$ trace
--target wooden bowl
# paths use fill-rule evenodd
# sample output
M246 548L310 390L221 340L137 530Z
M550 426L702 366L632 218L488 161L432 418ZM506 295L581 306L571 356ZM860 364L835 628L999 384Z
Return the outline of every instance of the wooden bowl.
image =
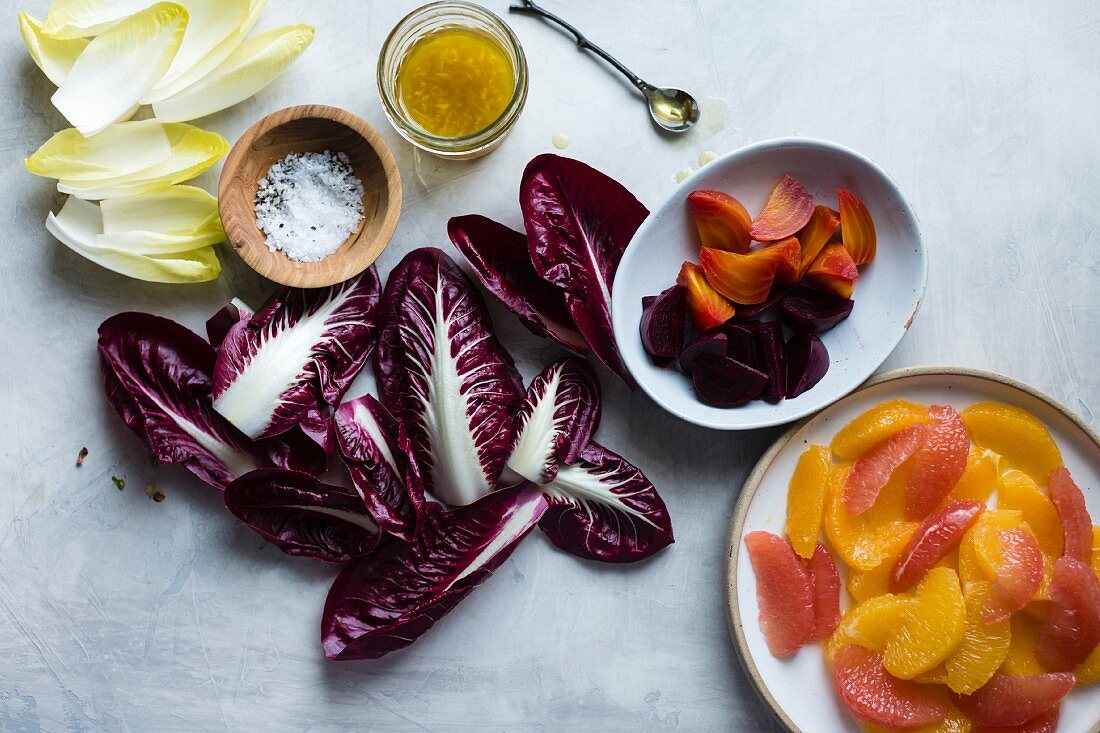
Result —
M394 233L401 212L402 190L399 170L391 152L376 131L362 119L346 110L322 105L302 105L281 110L264 117L245 132L232 148L224 164L219 183L219 211L229 243L247 264L264 277L284 285L306 288L322 287L344 281L362 272L380 256ZM289 259L283 252L269 250L264 233L257 227L254 205L259 180L265 176L272 165L291 153L325 151L346 153L364 189L364 216L359 226L334 253L316 262L300 262Z

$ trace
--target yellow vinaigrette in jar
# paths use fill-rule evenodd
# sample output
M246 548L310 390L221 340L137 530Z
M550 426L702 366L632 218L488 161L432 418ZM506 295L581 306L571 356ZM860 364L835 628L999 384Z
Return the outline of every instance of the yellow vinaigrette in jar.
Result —
M481 131L496 121L505 110L515 90L515 76L512 62L502 45L491 35L472 28L446 27L429 33L416 41L404 55L396 75L396 89L398 100L410 118L425 131L439 137L462 137Z

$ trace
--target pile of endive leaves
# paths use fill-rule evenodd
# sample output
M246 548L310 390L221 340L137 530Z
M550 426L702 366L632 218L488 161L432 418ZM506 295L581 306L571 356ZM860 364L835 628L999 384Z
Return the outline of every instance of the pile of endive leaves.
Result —
M221 267L212 245L224 240L215 197L198 187L179 185L208 169L228 152L228 142L219 135L184 123L242 102L269 84L303 53L313 39L313 28L306 25L283 26L249 36L268 0L54 0L43 22L21 12L20 27L27 49L38 67L58 88L51 101L73 127L57 133L24 162L30 173L58 180L57 189L69 196L59 213L47 216L46 228L67 247L103 267L142 280L171 283L200 282L217 278ZM151 106L152 118L130 121L143 106Z

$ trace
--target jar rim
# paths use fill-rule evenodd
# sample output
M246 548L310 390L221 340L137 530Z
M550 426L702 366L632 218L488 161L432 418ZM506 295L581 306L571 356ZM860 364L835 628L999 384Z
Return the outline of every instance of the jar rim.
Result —
M378 93L386 115L397 132L413 145L442 156L465 156L482 151L498 142L519 117L525 103L528 90L528 68L522 45L512 29L502 18L485 7L463 0L438 0L414 9L397 22L386 38L379 53L376 71ZM512 95L499 116L483 128L463 136L441 136L428 132L402 111L391 86L387 66L391 61L397 43L411 36L414 44L425 33L418 24L451 10L457 16L480 21L500 34L494 39L506 47L515 62L515 84Z

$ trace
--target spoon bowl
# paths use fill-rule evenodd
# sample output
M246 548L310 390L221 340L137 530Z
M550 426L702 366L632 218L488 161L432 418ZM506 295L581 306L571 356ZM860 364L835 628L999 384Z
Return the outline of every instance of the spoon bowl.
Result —
M692 95L683 90L672 88L664 88L648 87L644 91L649 107L650 114L655 124L668 132L677 133L685 132L697 123L700 117L699 105Z

